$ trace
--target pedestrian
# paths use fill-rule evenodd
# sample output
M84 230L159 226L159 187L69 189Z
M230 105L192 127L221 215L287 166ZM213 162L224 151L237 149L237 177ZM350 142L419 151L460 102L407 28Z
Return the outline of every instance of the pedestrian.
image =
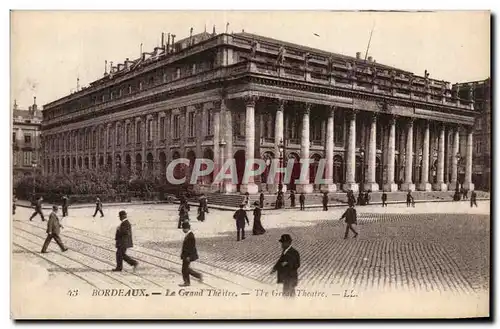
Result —
M247 192L245 192L245 197L243 202L245 210L246 210L250 209L249 200L249 193Z
M327 211L328 209L328 200L329 202L328 196L328 192L324 192L323 195L322 201L323 207L323 211Z
M387 193L384 191L382 194L381 198L382 202L382 207L387 207Z
M182 225L183 222L188 221L189 221L189 215L190 207L188 203L185 198L181 198L181 202L178 210L179 212L178 229L181 229Z
M262 210L264 206L264 203L265 197L263 192L261 192L259 198L259 204L260 202L259 206Z
M407 208L408 206L409 208L412 203L412 199L413 199L412 195L411 190L409 190L406 197L406 202Z
M13 195L12 208L12 214L15 215L16 210L16 206L17 198L15 194Z
M60 237L60 232L63 227L60 223L59 219L57 215L58 207L54 205L52 208L52 212L50 213L49 218L47 225L47 231L46 229L47 236L40 253L47 253L47 249L52 239L54 239L60 248L62 252L69 250L64 245Z
M119 213L120 225L116 228L115 241L116 241L115 245L117 249L116 254L116 267L111 271L117 272L122 271L123 267L123 261L134 267L133 268L134 272L137 270L138 262L126 254L127 249L133 247L132 229L129 221L128 220L126 211L122 210Z
M282 192L278 192L275 205L275 209L279 209L283 208L283 194Z
M281 244L282 250L281 256L273 267L271 274L277 271L277 283L283 283L283 297L295 297L295 288L298 283L298 270L300 266L300 255L298 251L291 246L292 240L291 236L288 234L283 234L279 240Z
M245 221L249 226L249 222L246 211L244 210L244 206L245 205L241 204L238 210L234 213L233 217L236 221L237 237L237 241L240 241L240 232L241 234L241 239L244 240L245 238Z
M197 221L205 221L205 213L209 211L208 210L205 201L207 200L202 196L200 199L200 203L198 209Z
M371 190L369 190L365 192L365 197L366 205L369 205L370 203L371 195L370 197Z
M203 212L208 213L208 201L205 195L203 194L202 194L199 200L199 207L203 209Z
M299 197L300 209L301 210L305 210L305 196L303 192L301 192Z
M358 225L357 224L357 214L356 210L353 205L349 205L349 207L344 213L341 217L340 220L344 218L345 218L346 228L344 239L348 239L349 230L353 231L355 239L358 235L358 231L357 233L352 226L354 224Z
M473 189L471 192L470 201L470 205L472 208L474 204L477 208L478 206L476 200L477 199L477 195L475 191Z
M29 220L32 221L33 218L38 214L41 216L42 220L42 222L46 220L45 219L42 211L42 207L43 197L40 196L38 200L36 202L34 207L35 211L34 212L31 216Z
M464 189L464 199L467 200L468 198L468 194L469 190L468 189Z
M190 276L193 276L198 279L202 282L203 278L202 274L194 270L190 266L191 262L198 260L198 255L196 247L196 242L194 234L191 230L189 222L183 222L182 225L182 229L185 234L185 237L183 242L181 254L180 258L182 259L182 271L183 283L178 286L185 287L190 286Z
M290 208L295 208L295 193L292 189L290 192L290 194L289 198L291 202L290 206L292 207Z
M254 205L255 207L253 211L253 227L252 231L253 235L261 235L265 233L266 232L262 225L261 220L262 209L259 207L259 203L255 201Z
M68 199L67 195L64 195L62 198L62 216L63 218L68 216Z
M362 205L364 204L363 199L363 194L361 190L358 193L358 205Z
M96 204L95 213L93 215L94 218L99 211L101 215L101 218L104 217L103 211L102 208L102 203L99 197L97 197L96 200Z

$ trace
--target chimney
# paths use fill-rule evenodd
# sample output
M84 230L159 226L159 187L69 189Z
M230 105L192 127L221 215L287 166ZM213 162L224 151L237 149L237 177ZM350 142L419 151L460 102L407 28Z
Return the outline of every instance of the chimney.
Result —
M356 59L361 59L361 52L356 52Z
M215 25L213 25L213 29L212 36L215 36L216 34Z
M36 96L34 96L34 101L33 105L36 105Z
M172 49L174 49L175 39L176 35L174 34L171 35L172 41Z
M373 57L372 56L368 56L368 62L372 62L373 61Z
M104 76L108 75L107 68L107 60L105 60L105 69Z
M164 37L164 32L162 32L161 37L161 48L164 48L165 45L164 40L165 42Z
M18 106L17 105L17 101L15 98L14 103L13 109L16 110L17 110Z

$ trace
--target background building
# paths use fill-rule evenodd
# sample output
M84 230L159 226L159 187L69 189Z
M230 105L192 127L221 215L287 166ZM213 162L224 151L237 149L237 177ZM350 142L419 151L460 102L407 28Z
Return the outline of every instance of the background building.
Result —
M366 189L391 191L402 190L441 190L454 189L458 179L458 161L464 160L463 184L472 190L473 125L475 114L471 93L463 97L452 91L448 82L430 78L427 71L421 76L376 62L373 58L361 59L361 52L352 57L323 51L248 33L218 34L200 33L175 42L175 35L168 35L167 42L136 59L110 66L102 78L79 91L45 105L43 113L44 173L55 175L84 168L106 168L112 173L126 172L132 175L164 178L166 166L175 158L190 158L190 166L177 166L174 175L189 177L195 158L208 158L214 160L217 169L226 159L236 159L239 182L235 185L228 182L213 184L213 176L201 178L195 186L202 191L239 192L276 191L277 184L266 184L268 171L248 184L240 184L246 159L259 158L280 158L285 166L292 157L297 163L291 169L292 180L300 177L300 157L314 160L307 177L287 187L305 192ZM320 186L313 184L319 161L326 158L326 182ZM460 144L464 151L463 158L459 158Z
M469 92L472 92L474 103L474 107L476 111L476 118L473 132L474 140L473 177L473 181L476 185L476 189L485 190L490 190L491 182L491 123L492 119L491 108L491 80L490 78L483 80L455 84L453 88L459 90L460 97L468 97Z
M27 175L31 175L36 170L40 171L40 138L42 117L42 113L37 106L35 96L33 105L29 106L28 110L19 108L14 100L13 111L12 148L13 174L14 180Z

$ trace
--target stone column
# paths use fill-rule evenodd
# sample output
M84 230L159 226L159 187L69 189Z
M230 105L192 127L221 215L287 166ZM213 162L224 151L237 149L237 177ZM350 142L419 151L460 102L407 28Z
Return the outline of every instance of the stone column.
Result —
M214 108L212 109L213 117L213 154L214 170L212 176L214 180L220 170L222 165L220 151L221 153L220 141L221 143L220 133L221 135L221 107L220 103L216 103ZM210 187L210 191L216 191L216 186ZM213 180L212 183L213 185Z
M222 125L221 138L220 144L222 152L223 150L224 159L221 159L221 164L233 158L233 128L232 111L228 106L230 101L226 99L222 99L221 104L221 119L224 120L224 124ZM229 180L224 180L221 185L221 192L226 193L233 193L237 191L237 188L235 184Z
M405 191L415 191L415 185L412 181L413 157L413 118L410 118L407 127L406 141L405 160L405 181L402 185L401 189Z
M443 124L441 124L440 128L438 146L438 154L437 177L437 182L434 184L433 188L438 191L447 191L447 186L444 182L444 176L445 154L445 128Z
M451 159L452 164L451 171L451 180L448 186L448 190L456 190L456 187L458 175L458 160L457 156L459 152L459 141L460 137L458 127L455 127L453 131L453 143Z
M430 137L429 122L426 120L424 128L425 128L424 133L423 141L422 158L421 177L421 181L418 187L419 191L431 191L432 187L428 180L429 176L429 161L430 153L429 155L430 145Z
M253 96L249 96L244 99L246 108L245 127L245 151L247 164L254 159L255 153L255 105L258 97ZM249 175L248 184L241 184L240 189L241 193L258 194L258 186L254 182L254 177Z
M368 166L366 182L364 185L364 190L370 190L373 192L379 191L379 186L376 182L376 146L377 124L377 117L376 113L373 113L371 119L370 131L369 135L368 148Z
M284 109L287 102L286 100L281 100L280 98L276 112L275 123L275 159L279 160L280 154L279 148L279 144L282 143L285 145L284 132ZM280 178L280 174L283 180L284 175L282 173L277 173L273 179L273 183L271 186L271 191L278 192ZM286 192L287 188L287 184L283 184L282 191ZM285 156L283 153L283 157Z
M311 104L306 103L303 112L302 122L301 141L301 151L300 158L306 160L310 158L310 110ZM297 193L313 193L313 186L314 185L310 184L309 169L310 168L309 164L303 163L305 164L301 164L301 176L302 174L303 166L307 166L306 175L300 178L300 182L297 186Z
M387 157L387 182L383 185L383 190L387 192L394 192L398 190L398 185L394 182L395 172L395 160L396 126L396 118L397 117L393 116L390 118L389 129L388 144L387 148L388 152Z
M357 192L359 189L359 185L355 181L355 158L356 136L356 112L358 112L354 110L349 114L348 133L347 147L346 164L346 181L343 187L344 191L352 190L353 192Z
M473 185L472 180L473 146L473 136L472 127L468 127L467 130L466 154L466 161L465 174L464 185L463 183L464 188L470 191L474 190L474 183Z
M331 106L329 109L327 123L325 152L326 156L325 179L325 184L321 186L321 192L336 192L336 184L333 183L333 172L334 150L334 119L335 107Z

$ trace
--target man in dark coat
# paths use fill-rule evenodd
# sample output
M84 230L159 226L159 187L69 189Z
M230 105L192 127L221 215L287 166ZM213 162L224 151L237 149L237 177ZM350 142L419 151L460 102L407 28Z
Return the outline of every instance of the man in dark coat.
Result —
M348 239L349 230L353 231L355 239L358 235L358 234L354 229L352 226L353 224L357 224L357 213L353 205L349 205L349 207L344 213L340 219L340 220L344 218L345 218L345 223L347 224L345 233L344 238L344 239Z
M237 241L240 241L240 231L241 233L241 239L244 240L245 238L245 221L248 225L249 223L249 219L248 219L246 211L243 209L244 205L242 204L238 210L234 213L233 217L236 221L237 237Z
M301 193L299 197L300 209L301 210L305 210L305 197L304 193Z
M45 219L42 210L42 205L43 199L42 197L38 197L40 198L36 201L34 209L35 209L34 213L31 216L29 220L32 221L32 220L38 213L41 217L43 222Z
M62 217L67 217L68 215L68 198L65 194L62 198L62 213L63 211Z
M99 197L97 197L96 200L96 204L95 213L93 215L94 218L99 211L101 215L101 218L105 216L104 215L102 209L102 203Z
M382 202L382 207L387 207L387 193L384 191L382 194L381 198Z
M261 192L259 198L259 205L260 209L263 209L264 205L264 201L265 197L263 192Z
M406 203L407 207L411 207L410 206L412 203L413 195L412 197L411 191L408 191L406 198Z
M190 274L201 281L202 281L202 274L194 270L190 267L190 263L198 259L198 255L196 247L196 242L194 234L191 230L189 222L183 222L182 225L182 229L185 234L185 237L183 242L182 249L180 257L183 260L182 267L183 284L178 285L183 287L190 286Z
M283 297L295 297L295 288L298 283L298 269L300 266L300 253L291 246L292 240L290 234L283 234L279 241L281 244L283 252L277 262L272 269L271 274L277 271L277 283L283 283Z
M182 198L181 201L180 205L178 210L179 212L178 229L181 229L183 221L189 221L189 213L190 207L186 199Z
M475 191L473 191L475 190L471 191L470 201L470 205L472 208L474 204L477 208L478 206L476 200L477 199L477 195Z
M130 222L128 221L126 212L122 210L119 213L119 218L121 222L116 231L115 237L116 243L115 245L117 249L116 254L116 268L111 271L122 271L123 267L123 261L127 262L129 265L133 266L134 273L138 265L138 262L130 257L126 253L127 249L133 247L132 231Z
M295 206L295 194L293 190L291 190L290 193L289 199L291 200L291 205L290 205L293 209Z
M52 213L49 215L49 219L47 225L47 229L46 233L48 234L42 248L41 253L46 253L49 245L52 239L54 239L62 251L64 252L68 250L64 245L60 237L60 229L64 227L61 225L57 216L58 207L53 205L52 209Z
M327 211L328 209L328 201L329 201L328 197L328 193L326 192L324 192L322 200L323 207L323 211Z

